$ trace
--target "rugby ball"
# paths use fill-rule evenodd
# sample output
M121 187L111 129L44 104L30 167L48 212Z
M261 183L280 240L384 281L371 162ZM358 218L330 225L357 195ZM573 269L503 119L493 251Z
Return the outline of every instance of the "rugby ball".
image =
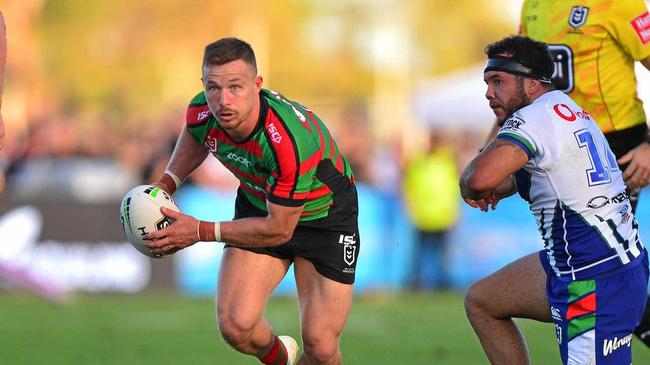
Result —
M152 255L150 249L144 244L142 236L153 231L160 230L170 225L173 221L161 213L160 208L165 207L176 211L180 211L176 205L172 197L163 190L157 187L150 185L141 185L135 187L126 193L120 205L120 216L123 229L129 242L140 252L150 257L161 257Z

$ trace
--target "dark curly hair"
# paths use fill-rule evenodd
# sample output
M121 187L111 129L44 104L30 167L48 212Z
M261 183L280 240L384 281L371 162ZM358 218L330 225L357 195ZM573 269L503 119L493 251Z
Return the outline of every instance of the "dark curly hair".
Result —
M513 35L502 39L489 45L485 48L485 52L488 58L505 59L516 62L533 70L534 74L550 79L554 71L554 62L545 43L537 41L525 36Z

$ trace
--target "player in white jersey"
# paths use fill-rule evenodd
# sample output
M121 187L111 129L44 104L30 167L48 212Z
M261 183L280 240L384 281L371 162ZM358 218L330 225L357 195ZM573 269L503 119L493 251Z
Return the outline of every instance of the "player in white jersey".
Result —
M604 137L590 115L565 94L555 90L550 80L554 66L546 45L521 36L512 36L490 45L486 49L488 59L484 73L487 89L486 96L502 127L497 136L463 171L460 183L462 196L469 205L486 210L495 208L499 200L518 192L530 205L544 243L544 249L520 259L472 285L465 298L467 315L490 361L496 364L529 364L530 360L524 338L512 319L517 317L555 323L557 339L563 364L631 364L631 333L639 323L645 306L648 277L647 253L639 239L638 231L619 168Z

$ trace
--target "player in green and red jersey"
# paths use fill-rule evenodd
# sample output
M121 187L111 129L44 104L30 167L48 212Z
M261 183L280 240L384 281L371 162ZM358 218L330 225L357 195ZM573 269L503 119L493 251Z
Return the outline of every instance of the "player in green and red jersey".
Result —
M235 219L227 222L207 222L163 208L163 213L176 221L167 228L147 235L152 253L169 254L200 241L226 242L218 285L217 310L219 328L225 340L238 351L257 356L264 364L294 364L297 348L296 341L287 336L276 336L263 314L268 299L293 262L301 311L301 328L304 351L298 364L341 364L339 340L351 307L355 270L359 249L357 194L350 165L340 152L325 125L311 110L272 91L262 88L262 77L258 75L254 52L247 43L235 38L225 38L208 45L205 50L202 73L204 90L192 99L187 112L187 123L179 138L166 171L156 184L172 194L187 176L211 153L240 180L235 206Z

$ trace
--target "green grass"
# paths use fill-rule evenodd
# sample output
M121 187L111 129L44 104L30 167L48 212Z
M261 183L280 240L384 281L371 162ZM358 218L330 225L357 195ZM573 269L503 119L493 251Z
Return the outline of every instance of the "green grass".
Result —
M24 294L0 292L0 364L156 364L218 364L222 365L257 364L256 359L236 353L224 343L215 327L214 302L210 299L190 299L163 293L150 293L134 295L80 296L67 305L54 305ZM372 295L357 297L342 340L342 349L346 364L373 364L486 364L487 360L464 314L461 295L454 293L435 294ZM560 363L552 325L520 320L522 328L528 339L533 364L556 364ZM298 336L298 311L295 298L274 298L268 306L267 315L278 333ZM634 339L634 361L639 364L650 363L650 350Z

